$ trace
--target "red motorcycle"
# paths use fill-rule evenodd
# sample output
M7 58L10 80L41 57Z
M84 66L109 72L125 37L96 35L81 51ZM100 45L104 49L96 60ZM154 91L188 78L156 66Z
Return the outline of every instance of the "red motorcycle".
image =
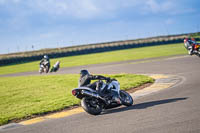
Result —
M200 57L200 43L198 43L193 39L189 40L191 39L185 38L184 41L184 45L187 50L188 50L188 54L191 55L195 54L196 55L199 57Z

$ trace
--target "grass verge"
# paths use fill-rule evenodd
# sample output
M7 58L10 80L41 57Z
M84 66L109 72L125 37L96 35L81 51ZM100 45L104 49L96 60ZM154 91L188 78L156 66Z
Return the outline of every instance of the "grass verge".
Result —
M125 50L120 50L116 51L99 53L93 54L84 55L67 57L52 59L51 62L52 66L57 60L61 60L61 67L69 67L85 65L91 64L95 64L113 62L130 60L141 59L157 57L175 55L186 54L187 52L184 47L182 42L177 44L173 44L156 46L138 48L134 48ZM35 71L39 69L39 61L35 61L35 62L20 64L17 65L3 66L0 67L0 75L6 74L17 73L22 72Z
M49 112L61 110L68 107L79 104L80 101L71 94L71 90L77 86L77 81L80 75L74 74L67 75L54 75L36 76L4 77L0 77L0 125L6 124L13 120L18 120L27 118L32 116L37 115L43 114ZM116 78L120 83L121 89L125 90L129 88L137 87L146 83L151 83L155 81L151 78L143 75L125 74L118 74L116 75L104 75L109 77Z

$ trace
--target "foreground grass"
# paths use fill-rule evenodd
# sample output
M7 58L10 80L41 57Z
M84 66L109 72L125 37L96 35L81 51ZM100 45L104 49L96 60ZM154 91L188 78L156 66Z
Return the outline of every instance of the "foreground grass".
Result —
M168 45L156 46L137 48L134 48L125 50L121 50L109 52L100 53L84 55L67 57L54 59L50 60L52 65L58 60L62 61L61 62L61 67L68 67L84 65L93 64L105 63L112 62L122 61L139 59L150 58L164 56L176 55L185 54L187 53L183 45L183 43L178 43L180 44L172 44ZM0 75L6 74L17 73L22 72L35 71L39 69L39 61L35 61L35 62L6 66L0 67Z
M12 77L0 78L0 125L5 124L12 120L26 118L33 115L42 114L46 112L54 111L63 109L67 107L79 104L80 101L71 94L71 90L77 86L77 81L80 76L73 74L68 75L57 75L39 76L17 77ZM122 89L126 89L139 86L145 83L149 83L154 82L152 78L143 75L125 74L119 74L117 75L105 75L117 79L120 83Z

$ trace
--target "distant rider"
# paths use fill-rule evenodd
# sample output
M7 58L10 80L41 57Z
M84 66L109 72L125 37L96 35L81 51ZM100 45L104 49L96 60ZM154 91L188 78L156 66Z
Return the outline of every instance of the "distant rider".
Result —
M101 97L103 94L102 95L103 90L100 89L101 83L98 81L95 82L91 84L91 80L105 80L109 81L110 79L109 77L105 77L100 75L92 75L86 70L81 70L80 72L79 87L87 87L92 89L97 90L97 91Z
M193 37L191 40L187 38L185 38L184 41L184 43L188 50L188 53L190 55L194 54L193 53L196 42ZM190 49L188 49L188 48L189 48Z
M45 54L43 58L40 62L40 65L42 65L46 66L46 64L48 68L47 71L48 73L50 66L50 60L48 56L46 55Z

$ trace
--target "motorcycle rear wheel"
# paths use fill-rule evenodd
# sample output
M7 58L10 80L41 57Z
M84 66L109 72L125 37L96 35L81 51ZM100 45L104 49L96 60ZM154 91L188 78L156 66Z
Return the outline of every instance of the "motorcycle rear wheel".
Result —
M89 97L84 97L81 101L81 105L84 110L88 113L92 115L99 115L102 111L102 106L99 104L97 99Z
M121 90L120 89L120 94L121 100L123 105L127 106L131 106L133 103L133 101L132 96L128 95L130 94L125 91Z

